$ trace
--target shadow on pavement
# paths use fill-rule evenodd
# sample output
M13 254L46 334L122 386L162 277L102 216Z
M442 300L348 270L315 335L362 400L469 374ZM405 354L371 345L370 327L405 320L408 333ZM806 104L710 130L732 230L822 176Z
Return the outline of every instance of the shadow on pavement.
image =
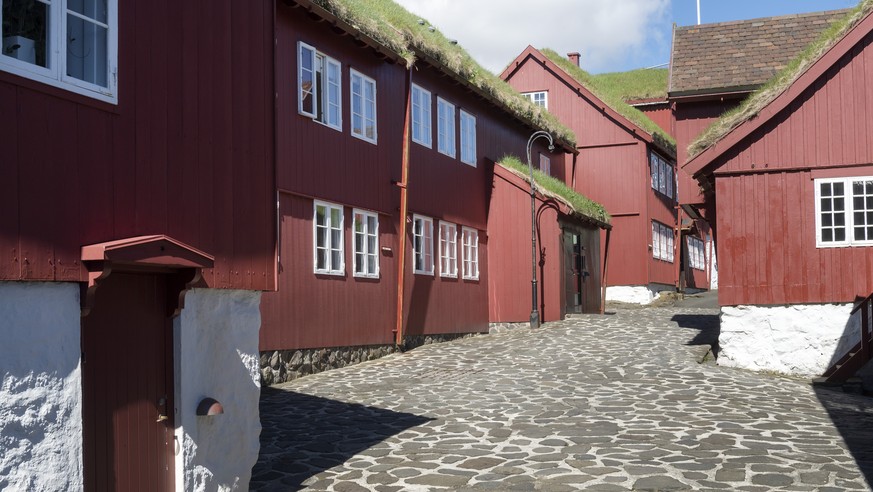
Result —
M431 420L424 417L356 404L326 399L285 390L267 387L262 389L260 403L261 424L260 449L259 458L252 471L251 490L299 490L305 480L323 471L344 463L351 457L405 430Z
M839 387L826 387L816 386L815 391L819 400L828 413L831 420L840 433L849 451L856 462L858 469L863 475L868 485L873 485L873 398L855 394L844 393Z
M681 328L685 328L697 330L693 338L685 345L710 345L714 356L718 357L718 343L720 332L720 319L718 314L676 314L670 320L676 322Z

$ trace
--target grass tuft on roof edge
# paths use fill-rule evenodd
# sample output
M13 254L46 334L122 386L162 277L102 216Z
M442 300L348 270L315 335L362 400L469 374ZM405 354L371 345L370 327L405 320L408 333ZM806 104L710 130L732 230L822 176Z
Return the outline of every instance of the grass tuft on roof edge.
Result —
M725 113L698 136L688 147L688 159L690 160L718 142L743 123L753 118L769 104L783 93L809 68L837 43L854 27L873 11L873 0L863 0L844 17L835 21L825 30L781 71L756 91L751 94L737 107Z
M572 189L560 180L544 173L534 168L533 172L537 190L545 195L562 201L577 215L605 224L611 224L611 218L603 205L588 198ZM508 169L528 182L530 181L529 167L516 156L507 154L499 160L498 164Z
M311 0L322 7L405 59L408 67L412 66L420 53L433 58L473 85L500 102L512 113L551 133L555 137L575 147L577 143L576 135L544 109L530 102L498 77L482 67L459 45L454 44L435 27L391 0Z
M624 99L623 94L610 88L608 78L596 78L550 48L544 48L539 51L566 72L574 79L617 112L651 135L661 147L670 151L675 155L676 144L675 139L664 131L641 111L627 104Z

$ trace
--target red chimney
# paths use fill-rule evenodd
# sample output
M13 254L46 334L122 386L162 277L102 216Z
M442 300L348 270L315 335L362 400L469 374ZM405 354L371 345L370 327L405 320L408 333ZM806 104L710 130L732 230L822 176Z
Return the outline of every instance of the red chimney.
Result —
M578 52L572 52L567 54L569 60L578 67L580 66L580 58L581 54Z

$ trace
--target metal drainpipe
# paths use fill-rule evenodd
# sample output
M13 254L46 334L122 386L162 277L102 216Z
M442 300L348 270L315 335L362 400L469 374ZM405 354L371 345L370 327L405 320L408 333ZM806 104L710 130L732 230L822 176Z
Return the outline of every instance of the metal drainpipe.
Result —
M601 299L600 314L604 314L605 310L607 283L607 274L608 258L610 238L612 228L610 226L606 231L603 259L603 268L601 282Z
M394 331L395 335L395 344L400 347L403 342L404 289L405 273L407 225L408 203L409 155L410 151L411 101L412 66L409 66L406 87L406 106L403 135L401 181L397 185L400 189L400 211L399 220L397 290L397 302L396 323Z

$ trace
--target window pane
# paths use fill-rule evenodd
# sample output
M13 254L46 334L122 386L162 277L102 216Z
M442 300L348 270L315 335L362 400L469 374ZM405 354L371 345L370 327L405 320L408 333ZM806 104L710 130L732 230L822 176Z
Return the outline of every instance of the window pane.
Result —
M364 254L359 252L355 256L355 273L365 273L364 266L364 260L365 262Z
M108 59L107 55L108 35L108 29L68 13L67 18L67 75L103 87L108 87Z
M331 229L331 247L334 248L338 248L341 242L341 231L336 229Z
M855 227L854 230L854 240L856 240L861 241L866 240L865 233L865 228L863 227Z
M821 195L824 196L831 196L832 194L832 188L831 183L822 183L821 186Z
M833 194L836 196L843 196L844 194L844 184L841 182L836 182L838 183L833 183Z
M316 234L316 246L319 248L326 248L327 229L318 226Z
M828 227L833 225L832 215L830 214L822 214L822 226Z
M835 236L835 240L838 241L845 241L846 237L846 233L844 228L834 229Z
M821 201L821 210L824 212L828 212L832 211L832 199L830 198L822 198Z
M316 265L317 269L322 270L327 269L327 249L317 249L317 261Z
M838 226L845 226L845 214L843 213L836 213L832 215L834 215L835 225Z
M314 113L313 100L313 94L314 84L313 86L314 74L313 59L314 55L313 51L307 47L301 46L300 51L300 89L301 111L311 115Z
M844 211L845 209L845 203L844 205L845 200L842 198L835 198L833 201L833 206L835 211Z
M831 229L826 229L822 230L822 241L825 242L832 242L833 240L833 230Z
M340 268L341 262L341 252L337 250L331 250L331 269L336 270Z
M2 7L2 44L2 54L21 61L43 67L48 67L49 23L49 5L33 0L3 0Z
M67 8L72 11L76 12L89 18L105 24L108 18L107 0L67 0Z

